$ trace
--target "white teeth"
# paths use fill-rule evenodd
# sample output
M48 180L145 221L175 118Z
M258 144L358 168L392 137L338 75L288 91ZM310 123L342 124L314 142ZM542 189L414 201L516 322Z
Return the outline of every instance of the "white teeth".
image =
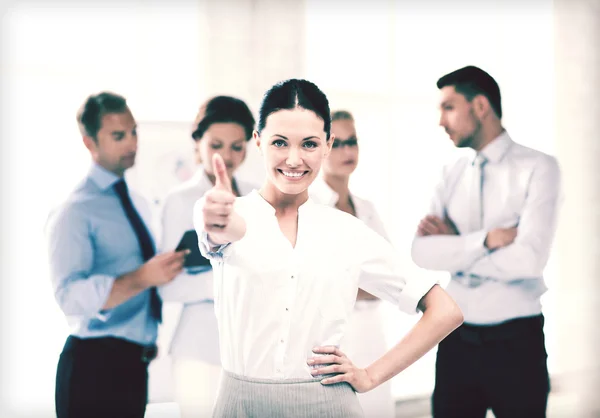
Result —
M302 173L294 172L288 172L282 171L283 174L288 177L292 177L297 178L302 176L304 175L303 171Z

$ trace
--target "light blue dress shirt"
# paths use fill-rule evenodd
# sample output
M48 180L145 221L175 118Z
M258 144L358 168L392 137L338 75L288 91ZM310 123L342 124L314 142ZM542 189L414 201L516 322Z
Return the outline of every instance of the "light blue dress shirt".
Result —
M51 279L56 300L67 318L73 335L81 338L102 337L116 337L143 345L154 344L157 336L157 323L150 312L150 291L146 290L110 310L103 310L116 278L139 268L144 262L138 241L121 205L119 198L112 187L120 178L94 163L88 175L63 204L51 213L46 230L47 236ZM133 203L145 223L149 225L150 209L139 196L131 193Z

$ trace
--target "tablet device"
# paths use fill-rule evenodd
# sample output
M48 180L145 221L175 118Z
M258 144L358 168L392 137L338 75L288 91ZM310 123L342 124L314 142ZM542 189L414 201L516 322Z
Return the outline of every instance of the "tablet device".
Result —
M198 267L202 266L211 267L210 261L201 255L198 244L198 238L197 234L195 230L187 230L183 235L177 247L176 246L176 251L181 251L187 249L191 251L186 257L184 267Z

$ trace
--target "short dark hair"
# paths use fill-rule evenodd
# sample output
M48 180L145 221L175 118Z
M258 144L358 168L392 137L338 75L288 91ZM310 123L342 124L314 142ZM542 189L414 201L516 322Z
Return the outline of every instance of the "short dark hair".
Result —
M205 102L200 108L193 125L192 138L196 141L200 140L211 125L215 123L236 123L243 127L246 137L246 141L251 139L255 124L254 116L245 102L234 97L228 96L215 96Z
M331 121L333 122L339 120L348 120L354 122L354 117L349 111L343 110L332 111Z
M465 96L470 102L476 95L482 95L486 97L498 118L502 117L501 95L499 87L495 79L489 74L480 68L473 66L466 66L443 76L437 82L438 89L448 86L453 86L457 92Z
M117 113L122 113L128 110L126 99L122 96L111 92L102 92L88 97L77 113L77 120L81 134L85 136L89 136L95 140L97 139L97 135L102 126L102 119L106 114Z
M313 112L324 121L324 130L329 140L331 129L331 117L328 99L324 93L313 83L309 81L301 79L289 79L280 82L271 87L264 95L262 101L259 112L258 128L257 129L259 133L263 130L266 124L266 120L269 115L280 110L289 110L297 108L302 108Z

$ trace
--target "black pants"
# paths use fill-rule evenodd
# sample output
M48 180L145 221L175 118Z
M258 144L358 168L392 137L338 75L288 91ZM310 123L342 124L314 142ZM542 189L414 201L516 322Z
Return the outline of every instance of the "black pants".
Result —
M148 392L148 362L156 355L155 351L149 355L148 349L121 339L109 338L80 339L72 336L68 338L60 357L57 370L55 398L57 418L86 418L103 417L144 418Z
M496 418L542 418L546 416L547 401L550 388L543 328L544 318L540 316L516 319L496 326L483 326L463 325L440 343L437 354L435 387L432 400L433 414L434 418L484 418L488 409L492 410Z

